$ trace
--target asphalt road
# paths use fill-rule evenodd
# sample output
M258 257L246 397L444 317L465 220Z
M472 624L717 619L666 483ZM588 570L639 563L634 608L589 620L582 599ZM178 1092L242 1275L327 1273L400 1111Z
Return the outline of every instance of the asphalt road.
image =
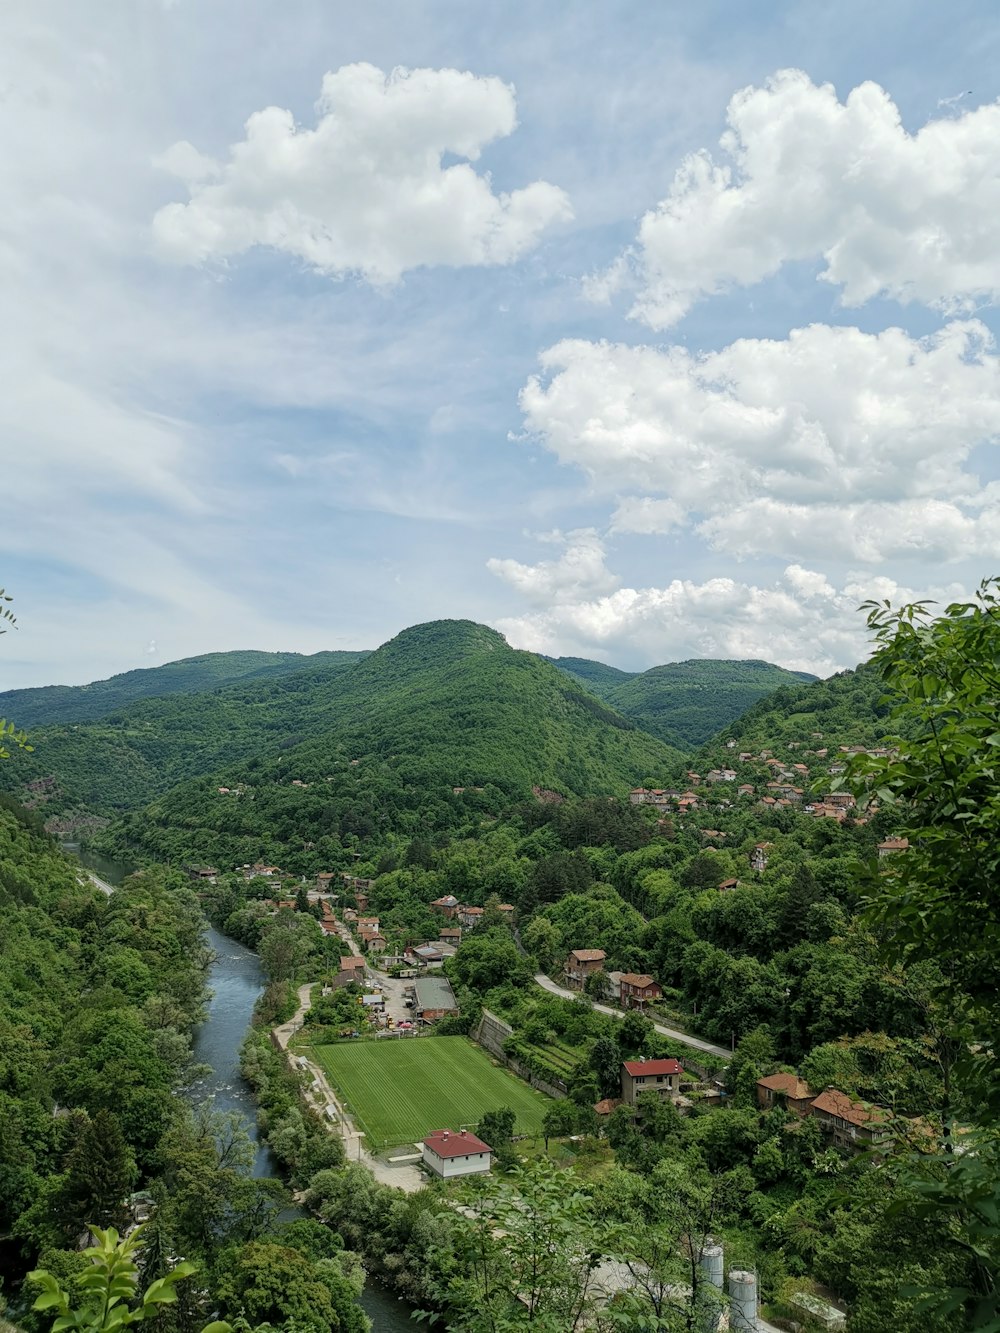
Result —
M667 1026L654 1022L653 1026L657 1032L693 1049L700 1050L729 1060L732 1055L731 1051ZM580 993L559 986L544 974L536 974L534 979L538 985L552 994L562 998L573 999ZM624 1018L626 1012L596 1002L593 1006L597 1011L619 1019Z

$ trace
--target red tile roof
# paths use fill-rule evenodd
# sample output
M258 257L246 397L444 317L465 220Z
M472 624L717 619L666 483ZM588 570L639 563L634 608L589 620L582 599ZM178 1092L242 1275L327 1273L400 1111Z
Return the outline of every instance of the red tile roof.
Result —
M888 1122L891 1118L890 1113L881 1107L852 1100L848 1095L829 1086L826 1090L814 1099L811 1105L813 1110L838 1117L851 1124L858 1126L864 1126L870 1123L879 1123Z
M633 1077L640 1075L666 1075L684 1073L683 1068L677 1059L660 1059L627 1061L623 1062L624 1069Z
M423 1141L437 1156L446 1159L478 1153L492 1153L492 1148L472 1133L468 1131L454 1132L446 1129L431 1132Z
M569 956L579 962L590 962L604 960L606 956L605 951L596 949L573 950Z
M644 989L657 984L652 976L646 974L622 973L620 980L621 982L635 987Z
M813 1093L807 1082L790 1073L778 1073L773 1075L762 1078L757 1081L757 1086L781 1093L794 1099L804 1099L812 1097Z
M623 1104L620 1098L605 1098L596 1103L593 1108L595 1112L598 1116L605 1115L609 1115L619 1106Z

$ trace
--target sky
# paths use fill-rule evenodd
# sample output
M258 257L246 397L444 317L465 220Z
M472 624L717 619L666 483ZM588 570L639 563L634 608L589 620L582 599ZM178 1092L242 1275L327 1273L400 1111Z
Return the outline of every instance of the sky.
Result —
M1000 14L989 0L811 3L459 0L101 0L36 0L7 7L0 53L0 365L0 455L6 505L0 574L19 623L0 643L0 687L79 682L214 650L373 648L409 624L451 616L492 624L519 648L597 658L631 670L690 657L759 658L826 676L866 655L865 600L955 599L1000 570L1000 352Z

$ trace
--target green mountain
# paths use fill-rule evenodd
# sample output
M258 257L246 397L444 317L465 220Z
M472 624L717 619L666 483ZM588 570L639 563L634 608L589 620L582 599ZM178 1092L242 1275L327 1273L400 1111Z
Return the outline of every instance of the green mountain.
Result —
M323 652L311 655L288 652L269 652L248 650L209 654L180 660L155 667L134 670L82 686L49 686L0 692L0 716L13 719L22 728L91 721L143 699L204 692L236 683L282 676L310 666L345 664L360 659L364 652Z
M827 679L781 687L760 700L730 724L712 744L735 740L739 749L746 750L766 746L776 750L780 747L828 748L841 745L873 745L881 741L889 729L888 717L891 705L887 699L885 683L870 665L863 664L855 669L842 672Z
M285 674L275 662L238 682L209 692L173 694L139 700L91 721L29 727L33 753L17 752L11 761L0 766L0 789L18 794L50 819L81 807L100 816L139 807L183 780L261 751L289 746L329 724L339 678L367 654L331 652L308 657L286 654L300 669ZM218 658L245 657L250 654L219 654Z
M597 662L574 658L553 659L557 666L584 682L588 688L642 729L670 744L685 748L702 744L742 714L761 698L782 687L817 679L807 673L790 671L760 660L735 661L698 659L655 667L640 674L629 674Z
M574 657L563 657L555 658L547 657L546 660L583 682L590 691L602 698L607 699L609 692L619 685L631 680L637 673L631 673L598 661Z
M643 733L555 667L531 653L514 651L496 631L468 621L440 621L412 627L336 677L336 688L324 691L323 724L298 744L258 746L255 757L174 789L143 812L128 817L104 844L117 850L178 860L195 858L230 864L266 856L284 864L331 860L347 838L363 842L389 830L426 835L441 821L451 822L456 802L468 801L483 813L496 812L532 797L533 787L565 794L622 795L642 780L664 781L683 761L678 751ZM296 675L271 687L289 689ZM311 690L323 687L317 673Z

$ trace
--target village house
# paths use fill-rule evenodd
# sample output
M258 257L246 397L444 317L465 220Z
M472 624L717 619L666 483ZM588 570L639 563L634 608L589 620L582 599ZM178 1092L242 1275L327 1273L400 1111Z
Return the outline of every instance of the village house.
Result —
M815 1095L807 1083L794 1074L778 1073L757 1080L757 1101L762 1110L768 1110L778 1105L799 1118L804 1118L810 1115L810 1107Z
M605 971L605 981L606 997L613 1002L617 1004L621 1002L621 981L624 974L620 971L615 970Z
M445 1016L459 1015L460 1009L449 981L443 976L417 978L414 984L416 1014L426 1022L434 1022Z
M457 898L452 895L446 895L433 901L430 905L433 909L440 912L447 918L452 918L456 916L459 908L459 902Z
M744 763L752 761L754 757L751 752L740 752L738 756L739 761Z
M187 869L188 876L195 882L202 882L215 883L219 871L213 867L207 867L189 866Z
M461 927L466 930L471 930L478 924L484 912L483 907L467 906L459 906L457 913L457 918Z
M444 955L442 951L429 944L417 946L408 946L404 951L404 960L412 966L427 968L431 966L440 964L444 960Z
M742 796L749 795L753 795L754 791L754 786L751 784L741 784L737 789L738 795Z
M704 840L715 841L725 840L727 835L721 831L713 829L701 829L701 836Z
M256 877L270 878L281 877L283 873L279 867L268 865L261 863L257 863L251 866L246 864L243 868L243 876L245 880L251 880Z
M639 1060L622 1062L621 1071L622 1100L629 1105L635 1106L639 1094L646 1091L656 1092L662 1097L674 1098L679 1092L680 1079L684 1072L683 1068L676 1059Z
M334 872L318 872L315 878L315 890L321 894L329 893L333 882L335 878Z
M470 1131L463 1130L457 1133L445 1129L431 1132L421 1143L423 1165L432 1173L444 1179L489 1172L491 1165L492 1148Z
M456 947L460 944L462 936L462 931L460 927L443 927L439 933L442 942Z
M340 971L354 973L354 978L360 982L364 977L366 969L366 964L363 957L355 955L348 955L340 957Z
M768 852L772 845L771 843L761 843L754 846L750 854L750 864L752 869L758 873L763 873L767 866L769 858Z
M621 974L619 986L620 1003L625 1007L642 1009L649 1003L662 997L661 986L648 974L636 974L631 972Z
M378 932L366 933L363 937L363 944L368 954L377 954L385 952L388 946L388 942L385 936Z
M603 969L606 956L604 950L594 949L573 950L569 955L564 966L564 973L567 984L571 987L582 990L588 977Z
M730 892L740 885L738 878L728 878L718 884L717 889L720 892Z
M909 846L908 838L889 838L878 844L878 857L880 860L893 854L907 850Z
M515 912L515 908L513 904L502 903L497 905L496 910L508 919L512 919Z
M811 1102L810 1114L819 1122L822 1129L831 1135L835 1146L857 1150L884 1147L890 1143L893 1135L890 1113L881 1107L853 1100L848 1095L829 1087Z

